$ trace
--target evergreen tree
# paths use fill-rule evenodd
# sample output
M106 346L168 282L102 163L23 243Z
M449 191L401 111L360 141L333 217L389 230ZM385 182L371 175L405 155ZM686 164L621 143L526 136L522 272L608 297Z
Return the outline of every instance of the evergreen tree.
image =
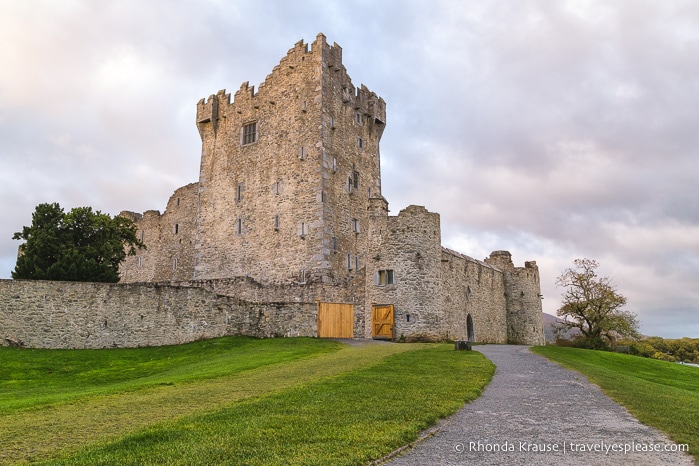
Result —
M113 282L119 281L119 264L129 255L136 255L136 249L145 247L136 235L137 231L132 221L120 216L112 217L99 211L93 211L91 207L79 207L65 213L58 203L38 205L33 213L31 227L24 226L22 231L14 234L13 239L27 241L20 246L15 270L11 273L14 279L56 280L75 281Z

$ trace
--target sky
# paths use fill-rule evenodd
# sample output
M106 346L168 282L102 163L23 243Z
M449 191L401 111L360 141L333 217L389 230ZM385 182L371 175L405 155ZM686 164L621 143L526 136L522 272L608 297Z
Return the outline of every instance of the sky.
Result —
M244 80L257 87L299 39L311 44L319 32L343 48L343 62L356 87L363 83L387 102L387 126L381 142L382 190L393 216L412 203L441 214L443 245L481 260L495 250L509 250L517 267L535 259L540 269L544 311L555 315L563 291L555 281L578 257L598 260L600 275L609 277L627 301L626 309L637 314L643 334L671 338L699 336L699 2L672 0L497 0L358 1L186 0L0 0L0 278L10 278L19 244L11 235L31 223L31 214L38 203L59 202L66 210L84 205L116 216L120 211L163 210L174 189L198 180L201 143L195 124L196 102L222 89L236 91Z

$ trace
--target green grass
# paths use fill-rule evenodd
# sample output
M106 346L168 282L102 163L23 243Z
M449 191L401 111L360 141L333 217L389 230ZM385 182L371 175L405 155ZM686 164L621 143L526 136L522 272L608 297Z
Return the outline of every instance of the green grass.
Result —
M668 362L615 353L561 347L548 346L531 348L534 352L542 355L566 367L580 372L597 385L610 397L624 406L640 421L664 432L676 443L689 445L690 453L699 461L699 432L697 428L699 424L699 368L685 366Z
M271 364L276 364L290 360L336 351L340 344L330 340L296 339L286 339L274 341L241 337L206 340L184 345L142 348L89 350L60 350L0 348L0 414L15 409L72 400L77 398L145 388L165 384L173 384L219 377Z
M110 356L81 350L49 377L52 388L48 398L39 381L31 382L15 364L13 372L33 394L26 397L16 391L16 398L25 400L0 415L1 462L41 461L54 464L360 464L382 456L416 438L419 432L478 396L495 369L479 352L453 352L451 345L387 344L352 347L331 341L312 339L259 340L230 338L168 348L146 348L124 355L136 369L124 370L129 365L117 357L106 364ZM33 361L28 350L13 350L21 353L29 375L39 365L52 365L51 352L57 361L65 360L64 351L50 351ZM84 373L97 370L100 375L92 386ZM72 393L70 379L83 380ZM164 351L155 358L149 350ZM168 364L167 357L182 363Z

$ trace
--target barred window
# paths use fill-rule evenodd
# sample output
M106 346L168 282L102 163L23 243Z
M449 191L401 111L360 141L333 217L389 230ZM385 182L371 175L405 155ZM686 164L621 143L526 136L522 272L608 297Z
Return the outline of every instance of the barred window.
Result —
M256 122L245 124L242 129L242 144L245 145L253 143L257 141L257 137Z

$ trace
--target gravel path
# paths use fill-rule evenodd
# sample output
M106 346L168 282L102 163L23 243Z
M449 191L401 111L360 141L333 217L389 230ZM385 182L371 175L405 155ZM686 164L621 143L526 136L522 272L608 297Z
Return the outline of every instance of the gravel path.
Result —
M531 352L526 346L487 345L475 347L498 366L495 375L481 397L438 426L436 433L418 444L411 450L391 461L391 465L563 465L695 465L693 458L685 453L659 451L640 451L624 453L623 448L639 449L656 448L676 448L677 446L661 433L642 424L578 373L563 368Z

